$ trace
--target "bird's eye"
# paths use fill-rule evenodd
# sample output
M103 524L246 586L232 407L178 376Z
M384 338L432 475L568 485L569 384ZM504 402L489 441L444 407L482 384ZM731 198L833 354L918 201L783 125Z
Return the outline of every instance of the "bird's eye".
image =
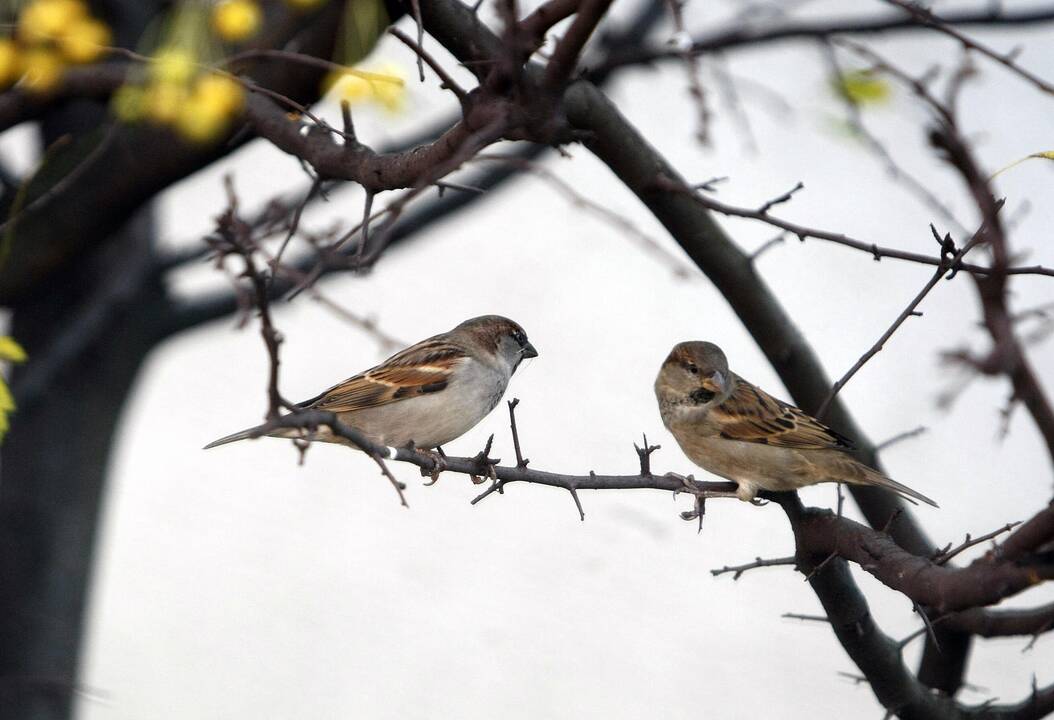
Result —
M525 333L521 331L515 331L512 336L515 341L522 347L527 343L527 339Z
M693 364L688 364L687 369L690 373L694 375L698 375L700 371L698 367L697 366Z

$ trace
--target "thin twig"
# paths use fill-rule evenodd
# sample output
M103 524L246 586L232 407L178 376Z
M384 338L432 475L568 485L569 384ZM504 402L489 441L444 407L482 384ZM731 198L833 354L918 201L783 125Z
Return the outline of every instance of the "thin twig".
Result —
M713 576L717 576L728 573L733 573L733 581L738 580L744 572L752 569L764 567L783 566L792 566L796 564L796 558L792 556L780 558L766 559L758 557L752 562L736 566L725 566L719 569L713 569L710 571Z
M977 231L972 238L952 255L950 251L954 248L949 235L942 239L931 224L932 232L942 246L942 263L923 287L880 337L833 386L816 413L816 418L823 419L833 399L855 374L875 355L883 349L884 345L908 318L919 314L916 309L922 301L948 272L951 278L961 267L961 261L975 246L984 241L990 225L986 222Z
M422 82L425 79L421 62L426 63L440 79L441 86L453 92L460 102L464 102L468 94L446 71L440 63L425 50L421 44L421 36L415 41L398 28L393 26L389 28L389 33L398 39L414 51L417 56Z
M983 543L1011 530L1015 527L1021 524L1021 521L1015 521L986 534L975 538L971 538L970 534L966 534L964 542L957 546L953 549L949 546L936 552L932 559L935 564L942 566L961 553L970 548Z

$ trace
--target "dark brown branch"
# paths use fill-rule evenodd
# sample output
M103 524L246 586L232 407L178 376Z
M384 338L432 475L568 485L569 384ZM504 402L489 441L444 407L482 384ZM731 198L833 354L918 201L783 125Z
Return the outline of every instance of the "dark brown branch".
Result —
M555 25L575 13L579 5L579 0L550 0L539 7L520 21L518 35L525 43L518 62L523 63L544 44L546 33Z
M957 629L987 638L1023 635L1035 636L1050 631L1054 626L1054 602L1033 608L1020 609L974 608L949 615L943 623Z
M585 44L601 21L612 0L579 0L575 18L555 48L545 70L544 87L553 93L561 92L571 78Z
M795 523L799 554L806 552L814 559L812 564L832 553L858 564L885 585L904 594L915 602L942 613L992 604L1048 579L1054 578L1054 564L1029 565L1018 561L1042 542L1042 538L1054 534L1054 524L1045 527L1047 512L1054 518L1054 510L1044 511L1021 527L1020 532L1034 522L1047 530L1046 534L1035 533L1016 540L1017 532L991 557L987 556L963 568L948 568L930 559L909 553L897 546L891 537L846 518L838 518L831 512L805 508ZM1012 540L1020 551L1012 556L1005 554L1001 549Z
M1054 685L1044 688L1016 705L998 705L987 703L981 706L964 706L954 702L949 696L933 693L906 668L902 656L902 645L884 634L871 615L867 602L842 558L830 563L823 572L815 572L808 552L803 556L799 545L799 571L807 576L840 643L863 674L876 697L889 714L916 720L963 720L970 718L1029 720L1042 717L1054 709ZM800 528L807 512L795 495L784 495L778 498L795 530L796 542L801 543Z
M301 123L290 117L271 101L257 95L250 95L246 104L246 118L256 132L280 149L309 163L321 178L353 180L372 192L414 187L435 168L442 166L461 153L466 143L473 139L475 131L463 122L457 123L434 142L394 154L379 154L360 144L339 145L333 142L329 133L303 133ZM489 132L485 141L492 142L502 133L500 126Z
M570 490L609 490L654 489L672 492L687 492L683 479L675 474L657 475L603 475L592 473L585 475L571 475L537 470L526 467L500 465L482 454L473 458L446 456L443 461L442 471L479 477L493 477L500 489L514 482L525 482ZM430 455L407 448L391 448L373 442L356 429L341 422L334 413L312 410L299 410L271 420L258 428L253 437L261 437L277 429L303 429L307 438L316 429L323 426L372 456L412 464L427 472L436 469L436 459ZM696 482L694 484L699 492L727 493L735 488L735 484L728 482ZM497 489L492 489L472 502L476 502Z

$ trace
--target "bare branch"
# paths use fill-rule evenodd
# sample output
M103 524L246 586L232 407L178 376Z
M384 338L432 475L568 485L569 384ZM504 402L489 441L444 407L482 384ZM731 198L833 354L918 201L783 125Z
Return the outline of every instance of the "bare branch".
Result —
M728 573L733 573L733 581L738 580L744 572L757 568L779 566L792 566L796 564L796 558L792 556L788 557L769 559L765 559L758 557L752 562L736 566L725 566L719 569L715 569L711 570L711 574L716 577Z
M949 36L957 40L966 48L977 52L997 62L1032 84L1041 91L1049 95L1054 95L1054 86L1018 65L1014 59L1015 53L1004 54L998 53L970 38L954 28L946 21L918 3L905 0L884 0L889 4L901 8L910 14L915 20Z

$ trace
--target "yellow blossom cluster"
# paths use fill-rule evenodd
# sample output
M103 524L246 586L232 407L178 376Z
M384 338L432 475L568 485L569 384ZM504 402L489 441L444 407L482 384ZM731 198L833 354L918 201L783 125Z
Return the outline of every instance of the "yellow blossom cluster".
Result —
M391 113L396 113L404 109L406 98L406 87L403 70L399 66L386 61L370 69L349 69L345 71L331 73L326 82L327 90L341 100L346 100L353 105L371 104L376 105Z
M234 76L216 69L212 63L220 53L209 31L210 23L216 31L216 11L229 2L212 5L202 2L185 2L179 6L166 25L160 47L143 67L143 71L135 76L114 95L112 107L117 117L126 122L147 122L172 128L187 141L202 144L214 142L226 136L234 119L244 105L244 88Z
M16 408L14 400L4 378L0 375L0 440L2 440L9 427L8 417ZM0 336L0 361L21 363L26 360L26 354L22 347L10 337Z
M13 36L0 37L0 88L5 88L21 80L23 87L32 92L45 93L57 86L67 65L89 63L98 59L106 50L111 41L111 32L108 25L91 16L85 0L30 0L19 12Z
M148 121L156 124L170 126L186 139L196 143L209 143L225 135L233 118L242 108L244 101L243 87L235 79L225 74L201 69L191 53L171 47L158 53L150 66L147 81L142 84L129 84L121 88L114 96L114 112L122 120L128 122Z

